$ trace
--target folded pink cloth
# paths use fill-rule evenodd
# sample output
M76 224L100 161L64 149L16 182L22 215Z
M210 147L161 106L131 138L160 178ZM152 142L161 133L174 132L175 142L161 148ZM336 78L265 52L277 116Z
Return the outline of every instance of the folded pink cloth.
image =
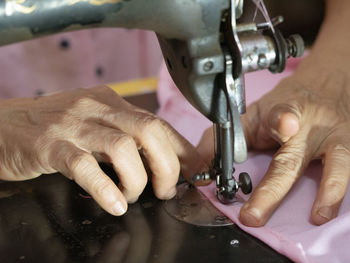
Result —
M215 184L199 188L211 201L214 205L245 231L258 238L280 253L297 262L350 262L350 251L347 243L350 238L350 197L348 192L341 207L338 217L330 222L320 226L313 225L310 219L310 212L318 187L322 173L322 167L320 163L314 162L309 167L305 173L300 179L265 226L258 228L247 227L241 224L238 217L241 204L249 197L237 192L242 201L229 205L224 205L217 201L215 194ZM159 112L160 116L169 122L181 133L194 144L197 144L205 128L209 127L211 123L198 113L180 94L168 75L164 66L160 74L159 90L159 98L161 107ZM283 74L273 75L267 71L248 74L246 78L247 104L257 99L270 90L283 78L292 73L298 61L292 61ZM249 158L244 164L236 165L236 175L243 171L249 173L252 178L253 186L257 185L267 170L272 154L266 153L249 153Z

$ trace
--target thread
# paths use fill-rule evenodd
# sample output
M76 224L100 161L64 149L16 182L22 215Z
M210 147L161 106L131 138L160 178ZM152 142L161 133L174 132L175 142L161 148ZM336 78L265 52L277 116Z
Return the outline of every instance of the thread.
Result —
M269 26L272 32L275 33L275 31L274 27L272 23L269 15L263 0L252 0L256 7L254 14L253 21L255 21L258 12L259 10L262 14L265 20Z

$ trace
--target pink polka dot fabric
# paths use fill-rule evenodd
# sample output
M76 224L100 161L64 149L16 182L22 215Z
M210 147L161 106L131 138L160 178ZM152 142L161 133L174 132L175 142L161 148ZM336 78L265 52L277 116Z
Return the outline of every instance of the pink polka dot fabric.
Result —
M130 30L118 28L93 29L62 33L0 47L0 99L4 99L16 97L31 97L80 88L88 88L98 85L156 76L162 61L162 56L156 36L152 31Z

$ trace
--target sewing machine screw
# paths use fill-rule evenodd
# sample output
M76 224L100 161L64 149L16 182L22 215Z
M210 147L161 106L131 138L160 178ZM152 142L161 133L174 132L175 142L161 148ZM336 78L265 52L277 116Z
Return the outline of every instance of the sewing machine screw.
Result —
M209 172L204 172L200 174L196 174L192 177L192 181L194 182L199 181L203 181L210 180L210 176Z
M258 62L257 63L260 69L264 69L265 68L268 66L268 61L265 55L263 54L259 54L258 58Z
M227 220L228 218L225 216L216 216L215 219L216 222L221 223Z
M238 247L240 243L239 240L235 239L234 239L230 241L230 245L234 247Z
M205 62L203 66L203 70L206 72L208 72L212 70L214 66L214 63L212 61L209 61Z
M243 172L239 174L239 180L238 185L241 189L244 194L248 194L251 193L252 189L252 184L251 179L248 173L244 172Z

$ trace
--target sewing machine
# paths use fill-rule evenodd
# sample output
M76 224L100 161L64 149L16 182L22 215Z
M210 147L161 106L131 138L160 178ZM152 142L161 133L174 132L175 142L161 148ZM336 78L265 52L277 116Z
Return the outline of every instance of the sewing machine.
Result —
M239 116L245 112L244 74L248 72L267 69L274 73L284 71L287 58L301 56L304 48L302 39L297 35L284 38L276 26L283 21L283 17L277 17L270 20L263 4L259 1L250 0L250 4L265 15L265 22L255 22L253 17L248 21L238 21L243 13L243 0L98 0L8 0L0 2L0 44L3 45L34 38L53 33L97 27L117 27L147 29L156 32L167 67L174 81L188 101L214 124L215 156L210 170L193 176L193 181L212 179L216 181L218 199L224 203L233 202L239 187L246 195L253 189L248 173L241 173L237 181L234 176L234 162L241 163L247 159L247 149L243 130Z

